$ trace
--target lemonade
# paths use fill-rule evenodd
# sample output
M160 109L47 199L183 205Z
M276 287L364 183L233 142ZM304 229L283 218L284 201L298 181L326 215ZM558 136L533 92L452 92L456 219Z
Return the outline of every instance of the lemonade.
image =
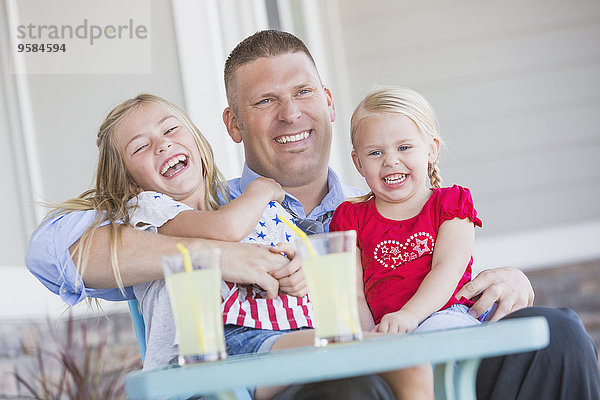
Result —
M221 276L219 268L209 268L207 269L196 269L190 272L182 272L166 275L165 280L179 337L179 363L184 364L202 361L216 360L226 358L223 330L223 323L221 315Z
M315 320L315 345L320 346L333 342L363 339L358 316L357 305L357 287L355 265L355 255L353 251L347 251L303 259L303 269L309 291L309 295L313 305Z

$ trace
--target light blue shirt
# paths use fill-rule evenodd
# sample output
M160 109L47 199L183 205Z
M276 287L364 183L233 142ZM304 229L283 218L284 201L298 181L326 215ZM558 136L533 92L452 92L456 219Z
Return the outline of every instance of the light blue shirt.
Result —
M93 221L97 213L93 210L72 212L48 219L33 233L29 241L25 262L31 273L46 287L54 293L59 295L64 302L70 305L74 305L87 297L97 297L112 300L134 299L133 290L129 287L125 288L125 297L119 289L95 289L85 287L76 267L71 258L69 247L74 244Z
M75 243L94 219L96 215L95 210L73 212L46 220L32 235L29 241L25 262L31 273L45 286L54 293L59 295L64 302L70 305L74 305L87 297L96 297L116 301L135 298L131 287L125 288L125 296L118 288L108 289L96 289L85 287L72 259L68 248ZM329 192L318 206L306 217L301 202L287 193L283 203L292 210L298 217L314 219L329 211L333 211L344 199L365 194L359 189L343 184L333 170L329 167L328 178ZM229 188L232 199L238 197L250 182L260 176L245 165L241 178L229 180Z
M333 169L328 168L328 192L319 205L312 210L307 217L305 211L300 201L287 192L283 204L283 205L293 211L298 218L316 219L320 216L328 212L333 211L347 198L362 196L366 193L359 189L349 185L343 184ZM260 176L245 164L244 165L242 177L229 180L228 183L231 199L238 197L253 180ZM326 225L325 232L329 230L329 224Z

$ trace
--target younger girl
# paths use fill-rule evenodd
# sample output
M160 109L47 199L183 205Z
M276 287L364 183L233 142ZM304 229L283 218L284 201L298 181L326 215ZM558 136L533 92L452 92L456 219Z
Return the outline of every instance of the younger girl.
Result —
M442 188L437 165L440 142L433 110L424 98L412 90L397 87L374 90L356 107L351 120L352 159L358 171L365 179L371 191L368 195L340 205L335 212L330 230L357 230L359 284L364 283L364 297L358 298L363 329L394 333L430 330L462 326L476 325L480 322L468 314L469 301L458 301L453 296L471 277L472 252L474 239L474 226L481 226L468 189L457 186ZM396 379L395 390L399 398L422 398L424 388L431 388L431 367L412 369L413 374L405 373L406 385ZM415 380L422 382L420 389ZM428 180L433 188L428 188Z

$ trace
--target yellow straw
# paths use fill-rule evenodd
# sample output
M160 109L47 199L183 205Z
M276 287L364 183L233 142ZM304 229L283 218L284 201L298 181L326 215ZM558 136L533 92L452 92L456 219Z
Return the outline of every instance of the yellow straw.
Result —
M303 241L312 257L316 257L317 256L305 232L304 232L285 218L280 218L277 214L275 218L279 219L289 226Z
M294 224L293 224L285 218L281 219L277 214L275 218L278 218L291 228L303 241L312 257L317 257L316 253L311 244L306 233L299 228ZM344 311L344 315L346 322L354 335L357 331L357 330L351 318L347 309L343 307ZM332 301L338 303L338 297L331 293L330 293Z
M183 244L179 243L177 243L177 247L178 249L181 253L183 258L184 264L184 268L186 272L192 272L191 256L190 255L189 251Z
M199 342L202 353L206 353L206 343L202 331L199 312L197 304L193 304L192 309L196 330L198 337ZM181 253L183 258L184 264L184 268L186 272L193 272L190 253L188 249L181 243L177 243L177 248Z

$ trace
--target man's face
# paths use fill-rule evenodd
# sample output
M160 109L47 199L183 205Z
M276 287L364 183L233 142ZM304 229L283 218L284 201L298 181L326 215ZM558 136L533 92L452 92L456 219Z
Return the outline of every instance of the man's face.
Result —
M224 111L223 118L232 139L238 143L243 141L247 165L260 175L272 178L285 187L296 187L305 185L319 178L326 177L332 137L332 123L335 119L335 110L330 91L321 84L316 68L306 54L300 52L260 58L237 69L234 74L232 84L234 104Z

